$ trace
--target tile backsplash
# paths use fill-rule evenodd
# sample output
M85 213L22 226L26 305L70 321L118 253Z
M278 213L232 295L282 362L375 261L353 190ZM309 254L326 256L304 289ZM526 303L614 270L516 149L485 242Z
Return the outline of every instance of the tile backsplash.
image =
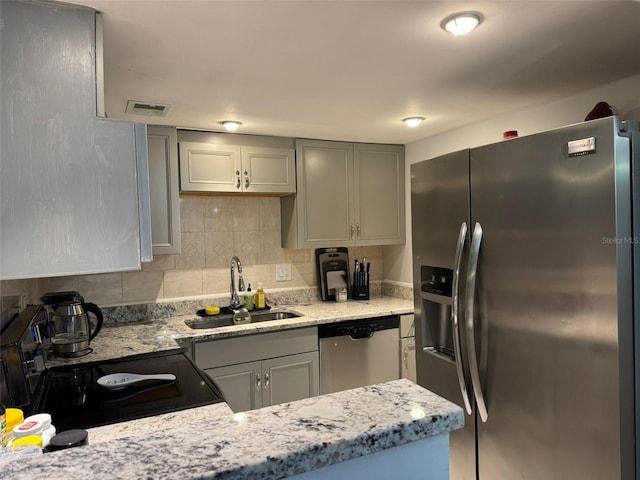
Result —
M258 282L262 282L266 290L286 288L317 287L314 249L281 249L280 201L279 197L248 197L189 195L180 197L182 253L178 255L155 255L153 262L143 264L141 271L60 277L42 278L25 283L29 302L38 302L41 295L47 291L78 290L86 300L102 306L111 306L172 300L228 293L230 289L230 259L236 254L242 262L245 281L255 291ZM350 259L368 257L371 262L371 278L373 282L381 282L383 275L382 247L357 247L349 249ZM276 281L276 264L291 263L292 280L288 281ZM3 289L8 282L0 282Z

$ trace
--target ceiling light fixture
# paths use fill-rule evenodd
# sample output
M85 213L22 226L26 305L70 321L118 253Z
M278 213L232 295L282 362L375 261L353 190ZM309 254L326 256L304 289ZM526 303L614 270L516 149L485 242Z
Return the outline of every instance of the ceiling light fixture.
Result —
M424 117L408 117L401 120L408 126L411 127L415 127L421 124L425 119Z
M459 12L446 17L441 23L441 27L455 36L459 36L467 34L474 30L482 21L482 15L477 12Z
M223 121L219 123L227 130L230 131L234 131L238 129L242 124L241 122L235 121Z

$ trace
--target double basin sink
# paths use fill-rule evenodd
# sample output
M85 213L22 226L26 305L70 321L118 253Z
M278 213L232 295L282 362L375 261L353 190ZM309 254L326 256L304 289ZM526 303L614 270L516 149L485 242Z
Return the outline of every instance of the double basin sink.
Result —
M206 316L202 318L186 320L185 323L188 327L195 329L204 329L228 326L234 325L234 313L225 307L222 310L220 314L213 316ZM301 317L300 315L290 312L277 312L263 311L261 312L250 312L250 322L245 321L241 322L242 324L247 323L253 323Z

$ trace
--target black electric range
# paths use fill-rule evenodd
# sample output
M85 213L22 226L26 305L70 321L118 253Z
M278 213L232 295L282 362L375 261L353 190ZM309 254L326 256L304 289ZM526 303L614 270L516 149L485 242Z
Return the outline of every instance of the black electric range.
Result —
M181 349L150 353L109 360L55 367L46 371L41 375L33 401L28 410L30 414L45 412L51 414L53 425L60 431L75 428L88 428L146 417L224 401L222 394L209 377L196 366ZM98 377L113 373L129 373L142 374L173 373L177 379L172 382L149 381L115 391L105 389L97 384Z

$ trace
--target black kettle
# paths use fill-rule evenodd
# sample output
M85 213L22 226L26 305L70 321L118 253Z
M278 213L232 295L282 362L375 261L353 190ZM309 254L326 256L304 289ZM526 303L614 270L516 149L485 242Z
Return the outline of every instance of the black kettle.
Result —
M45 294L42 298L43 303L47 309L49 318L47 326L47 330L51 339L53 353L58 356L69 357L78 357L91 353L90 342L99 332L103 323L103 313L96 304L85 302L83 297L78 292L72 291L66 292L55 292ZM92 331L89 312L95 317L95 326Z

